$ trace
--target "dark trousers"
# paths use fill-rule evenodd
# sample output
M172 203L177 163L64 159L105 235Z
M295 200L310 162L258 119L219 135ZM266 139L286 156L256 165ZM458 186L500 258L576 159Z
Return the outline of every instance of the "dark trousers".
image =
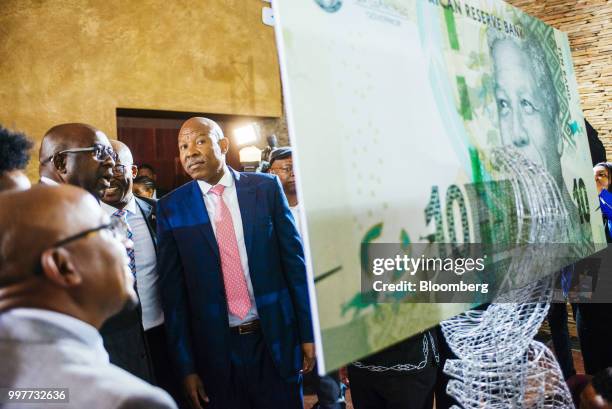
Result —
M355 409L431 409L433 404L433 397L436 378L436 367L430 367L417 372L408 372L404 374L396 372L383 374L362 370L349 366L348 371L352 401Z
M567 308L565 303L551 303L548 314L547 319L550 327L552 339L556 357L561 368L565 380L576 374L574 366L568 327L568 321Z
M443 370L445 364L448 359L457 359L457 357L450 348L441 330L439 325L435 328L437 335L438 345L438 349L440 357L440 361L437 370L437 377L435 389L435 395L436 409L448 409L455 405L459 405L455 399L448 395L446 391L448 383L452 378L447 375Z
M345 408L344 397L344 386L340 383L337 372L329 375L319 376L317 372L318 369L316 364L314 370L304 376L304 390L309 391L306 393L316 393L318 401L314 408L321 409L341 409Z
M612 366L612 325L609 323L612 316L612 304L587 304L585 303L578 306L577 326L585 370L586 374L593 375L606 368Z
M180 408L185 409L189 408L182 391L181 380L175 374L170 359L164 326L160 325L145 331L145 335L148 345L156 382L156 385L163 389L170 394L177 403Z
M281 377L267 349L261 331L241 335L232 331L230 338L231 361L229 389L225 396L210 396L210 409L303 409L302 388L302 377L298 374L291 380L286 380Z

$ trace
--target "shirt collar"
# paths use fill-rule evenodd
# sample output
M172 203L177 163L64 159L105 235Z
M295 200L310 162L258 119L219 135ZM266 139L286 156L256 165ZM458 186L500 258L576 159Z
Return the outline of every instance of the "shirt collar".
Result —
M124 208L129 214L135 215L137 210L137 207L136 202L134 196L132 196L132 198ZM107 215L111 216L118 210L120 210L101 201L100 203L102 208L105 212Z
M69 315L49 310L33 308L14 308L5 313L18 318L33 319L43 321L60 328L68 332L94 350L101 359L108 361L108 355L104 348L102 339L97 329L91 325Z
M221 184L227 188L234 186L234 181L233 176L226 164L225 164L223 168L224 173L223 175L217 184ZM214 186L207 182L202 180L196 180L201 190L203 195L209 194L210 189Z
M44 185L56 186L60 184L57 182L45 176L41 176L40 179L41 183L46 184Z

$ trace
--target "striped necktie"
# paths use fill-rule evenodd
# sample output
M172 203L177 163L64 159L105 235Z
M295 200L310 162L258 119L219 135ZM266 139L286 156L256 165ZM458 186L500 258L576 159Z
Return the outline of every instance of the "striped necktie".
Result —
M133 242L133 233L131 229L127 220L127 210L121 209L113 213L113 217L120 219L125 226L127 233L127 238ZM136 273L135 254L133 246L132 248L126 248L126 251L129 258L129 266L135 280L136 278Z

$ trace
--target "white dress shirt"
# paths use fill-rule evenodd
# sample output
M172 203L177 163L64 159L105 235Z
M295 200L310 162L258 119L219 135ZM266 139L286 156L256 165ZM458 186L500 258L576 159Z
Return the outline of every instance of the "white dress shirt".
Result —
M143 327L145 331L160 325L164 322L164 317L161 305L161 297L159 287L159 276L156 269L157 262L154 244L144 216L133 197L131 200L124 208L127 212L127 218L128 224L133 234L134 249L136 268L136 286L142 309L142 317ZM101 202L102 209L111 217L118 209Z
M234 327L258 318L258 314L249 270L247 253L245 243L241 215L234 178L226 165L224 168L224 174L218 183L226 187L221 197L229 209L231 215L239 251L241 264L246 280L249 296L251 303L251 308L244 319L242 319L228 312L229 322L230 327ZM209 190L214 186L204 181L198 180L197 182L202 192L207 212L215 235L216 233L215 217L217 210L217 201L214 194Z
M59 185L57 182L47 177L43 176L40 177L40 182L43 184L51 186L55 186Z
M289 208L292 214L295 221L296 227L301 237L302 232L301 225L301 220L300 216L301 208L299 204L297 205Z

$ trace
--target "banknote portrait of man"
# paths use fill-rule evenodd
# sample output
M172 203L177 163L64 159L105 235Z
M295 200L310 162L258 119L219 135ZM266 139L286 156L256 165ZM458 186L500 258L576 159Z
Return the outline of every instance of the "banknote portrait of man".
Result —
M493 64L494 88L502 144L514 146L523 156L532 162L543 167L550 175L555 182L570 219L569 225L573 227L569 242L584 241L589 242L591 238L590 226L581 219L564 180L561 162L564 146L564 139L560 121L560 106L547 56L535 36L527 31L524 39L504 35L493 29L488 30L488 44Z
M561 190L564 186L560 160L563 151L563 137L558 123L559 106L556 92L544 52L538 44L532 39L521 40L510 37L493 38L489 45L494 66L495 89L502 143L515 146L526 158L548 170Z

